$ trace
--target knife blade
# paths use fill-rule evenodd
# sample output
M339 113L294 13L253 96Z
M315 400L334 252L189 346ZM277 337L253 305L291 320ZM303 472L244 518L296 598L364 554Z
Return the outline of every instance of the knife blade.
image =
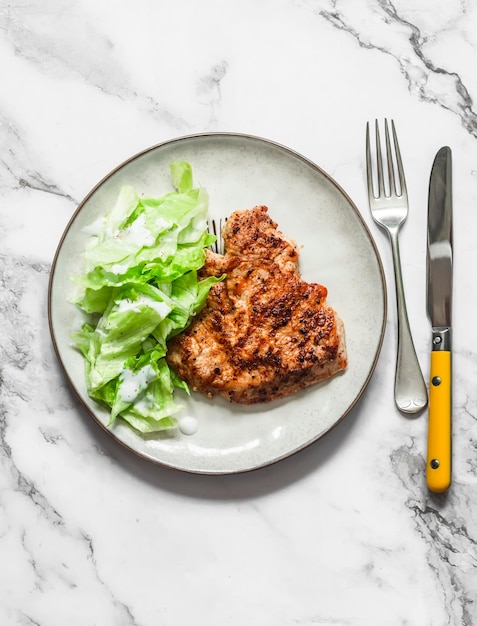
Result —
M451 484L452 446L452 361L451 357L452 341L452 287L453 279L452 156L451 149L446 146L437 151L430 175L428 205L427 260L427 311L432 327L432 349L430 361L430 371L426 480L429 490L439 493L445 491Z

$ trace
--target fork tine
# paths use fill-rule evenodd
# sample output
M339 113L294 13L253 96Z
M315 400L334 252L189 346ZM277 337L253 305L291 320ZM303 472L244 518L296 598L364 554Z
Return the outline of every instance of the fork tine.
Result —
M209 246L212 251L219 254L225 254L225 246L224 241L222 235L222 228L223 224L227 221L226 217L224 221L220 218L218 227L216 223L216 220L212 219L208 225L208 229L210 233L216 236L216 241Z
M389 193L392 194L393 188L395 192L398 193L398 188L397 190L394 172L393 161L389 131L388 121L389 120L385 119L385 138L387 161L388 176L389 188ZM393 133L394 140L396 140L396 135Z
M217 237L214 243L212 243L209 247L210 250L216 253L218 253L218 246L219 246L217 234L217 229L215 220L211 219L208 223L208 229L209 233Z
M378 194L378 198L379 197L385 194L383 175L381 144L379 129L378 120L375 120L376 147L377 165Z
M214 252L219 253L220 244L219 237L220 231L220 227L218 232L218 229L217 231L216 221L212 219L212 223L213 233L217 238L214 244Z
M223 228L224 227L226 222L227 222L227 218L220 218L219 222L218 243L218 253L224 255L225 253L225 242L222 234Z
M396 155L396 159L399 176L400 186L400 195L407 199L407 189L405 177L404 170L402 162L401 157L394 121L392 119L391 121L395 153Z
M209 234L214 235L215 235L215 221L213 220L209 220L207 224ZM214 243L210 244L209 249L214 252L217 252L217 239Z
M366 127L366 163L367 181L367 185L370 195L371 193L375 197L374 190L372 171L371 154L370 139L369 122L367 122Z

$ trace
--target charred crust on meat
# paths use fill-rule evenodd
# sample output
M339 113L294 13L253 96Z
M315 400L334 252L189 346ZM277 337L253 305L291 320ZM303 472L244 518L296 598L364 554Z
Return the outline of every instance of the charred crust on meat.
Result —
M347 362L343 325L337 314L326 302L328 291L322 284L304 282L299 275L297 245L281 233L262 205L250 210L237 211L230 216L224 229L226 253L223 257L207 251L205 265L200 272L201 277L226 274L225 280L213 286L210 290L206 305L185 331L170 341L167 360L181 378L189 383L190 388L201 392L209 397L220 394L230 401L245 404L261 403L289 395L327 378L345 369Z

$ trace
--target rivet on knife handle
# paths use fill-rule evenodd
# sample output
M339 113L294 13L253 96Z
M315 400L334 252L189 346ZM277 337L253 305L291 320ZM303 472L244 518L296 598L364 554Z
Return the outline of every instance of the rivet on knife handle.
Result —
M429 404L428 439L426 477L428 487L431 491L439 493L444 491L450 486L451 480L452 432L451 390L452 370L450 350L433 350L431 354Z

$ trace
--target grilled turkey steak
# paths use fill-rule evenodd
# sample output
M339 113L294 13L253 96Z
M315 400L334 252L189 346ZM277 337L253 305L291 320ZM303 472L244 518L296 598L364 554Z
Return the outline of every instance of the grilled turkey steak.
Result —
M187 329L170 341L167 357L168 362L191 388L210 397L220 394L232 402L251 404L284 397L333 376L347 367L347 359L343 321L326 302L327 290L323 285L302 281L298 267L299 256L295 243L278 230L277 223L271 219L266 206L258 206L252 209L235 211L224 226L225 256L207 250L206 264L201 271L202 276L226 274L226 278L211 288L206 305Z

